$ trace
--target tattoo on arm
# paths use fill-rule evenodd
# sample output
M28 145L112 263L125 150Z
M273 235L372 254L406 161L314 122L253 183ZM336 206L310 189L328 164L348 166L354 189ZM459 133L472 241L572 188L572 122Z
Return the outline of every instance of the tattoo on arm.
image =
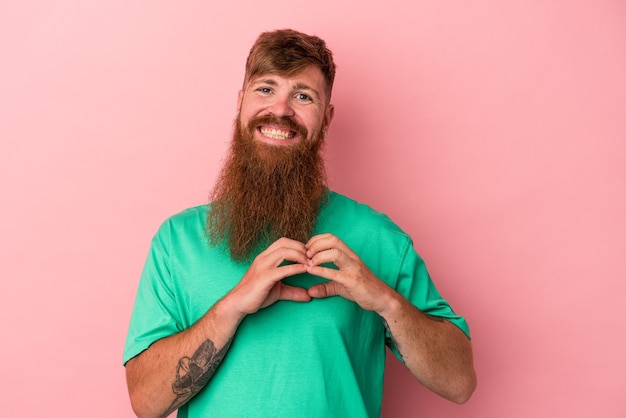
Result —
M400 361L405 362L403 355L393 335L389 326L389 325L385 319L381 317L381 319L386 330L390 337L392 342L400 356ZM425 316L429 319L436 322L445 322L444 318L424 313Z
M211 340L207 340L200 345L194 354L190 357L183 357L179 360L176 371L176 378L172 385L172 390L176 397L162 418L166 417L185 403L205 386L214 374L230 346L231 338L222 349L218 351Z
M387 321L382 317L381 318L382 322L386 330L390 337L392 342L400 356L400 360L404 363L404 358L393 335L391 331Z

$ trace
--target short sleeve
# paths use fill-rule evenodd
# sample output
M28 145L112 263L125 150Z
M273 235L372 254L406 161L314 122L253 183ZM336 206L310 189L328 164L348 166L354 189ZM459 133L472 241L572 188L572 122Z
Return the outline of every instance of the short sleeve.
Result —
M162 338L175 334L183 329L172 283L169 255L169 232L168 225L166 222L159 230L152 241L149 253L143 269L132 314L123 355L123 364L146 349L153 343Z
M406 298L421 311L427 314L443 318L449 321L470 337L469 327L465 319L455 313L447 301L441 296L430 277L423 260L415 251L411 242L409 240L399 271L395 289ZM386 333L386 342L389 347L398 358L401 358L397 349L394 345L388 332Z

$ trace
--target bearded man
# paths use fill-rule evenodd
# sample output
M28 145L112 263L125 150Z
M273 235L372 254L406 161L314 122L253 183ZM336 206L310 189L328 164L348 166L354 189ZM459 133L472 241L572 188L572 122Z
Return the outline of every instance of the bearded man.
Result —
M408 236L385 216L327 188L322 154L324 139L335 112L330 100L335 71L332 53L320 38L289 30L262 33L249 53L243 87L238 96L238 111L230 153L216 185L210 204L186 210L168 219L155 235L139 286L124 353L128 387L134 412L141 417L164 417L178 409L178 417L372 417L380 415L386 345L423 385L456 403L466 402L476 385L468 325L438 293Z

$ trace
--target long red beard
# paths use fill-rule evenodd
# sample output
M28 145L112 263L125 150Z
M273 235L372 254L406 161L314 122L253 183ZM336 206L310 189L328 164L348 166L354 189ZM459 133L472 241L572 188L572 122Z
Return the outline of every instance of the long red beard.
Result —
M231 149L211 197L212 203L207 219L207 230L211 245L227 244L232 258L237 261L249 260L278 238L285 237L304 242L310 239L326 184L326 175L322 156L323 140L322 134L310 141L302 140L293 146L273 146L253 140L253 130L263 119L268 123L276 123L298 131L301 138L307 138L306 129L289 120L267 117L250 121L247 130L242 128L239 119L236 119Z

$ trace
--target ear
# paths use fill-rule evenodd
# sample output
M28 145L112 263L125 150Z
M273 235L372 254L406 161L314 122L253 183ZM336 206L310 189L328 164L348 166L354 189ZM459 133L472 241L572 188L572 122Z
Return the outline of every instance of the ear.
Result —
M332 104L328 104L326 108L324 119L324 130L328 129L333 119L334 115L334 107Z
M243 90L241 90L238 92L237 105L237 114L239 114L241 109L244 94Z

